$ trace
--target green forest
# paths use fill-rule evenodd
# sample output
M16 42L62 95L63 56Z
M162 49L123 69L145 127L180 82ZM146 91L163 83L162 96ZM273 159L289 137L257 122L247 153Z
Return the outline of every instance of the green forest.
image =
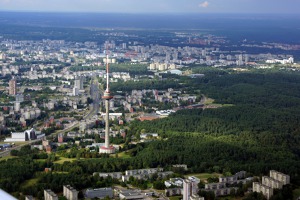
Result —
M144 129L148 132L158 132L165 139L147 144L145 148L137 153L137 157L143 158L149 163L155 163L161 165L180 163L186 163L194 172L212 171L216 165L220 172L246 170L255 174L265 174L272 168L290 174L295 181L299 182L300 162L300 131L299 127L300 113L300 74L287 72L255 73L222 73L213 73L202 79L194 79L190 84L194 90L200 90L204 94L214 99L217 104L230 104L234 106L226 106L217 109L181 110L166 119L140 122L136 121L131 124L131 133L135 134Z

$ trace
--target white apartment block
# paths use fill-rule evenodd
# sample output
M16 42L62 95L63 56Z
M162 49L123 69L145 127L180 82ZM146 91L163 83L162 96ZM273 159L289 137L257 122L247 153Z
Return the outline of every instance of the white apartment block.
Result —
M283 182L278 181L270 177L264 176L262 178L262 184L272 188L274 189L274 188L278 189L282 189L283 185Z
M44 190L44 200L58 200L58 196L52 191L49 189L48 190Z
M270 170L270 177L264 176L262 178L262 183L254 182L253 183L253 192L257 192L259 193L261 192L268 200L273 194L273 189L282 189L283 185L289 184L290 182L290 176L274 170Z
M130 170L126 170L125 173L126 176L131 176L133 175L144 174L142 175L147 174L152 174L160 172L164 171L163 170L163 168L151 168L147 169L142 169Z
M63 188L63 195L69 200L78 200L78 191L69 185L64 185Z
M290 184L290 176L282 173L280 172L278 172L274 170L270 170L270 177L274 179L283 183L283 185Z
M255 192L262 193L267 199L271 199L270 198L273 194L273 189L271 187L264 185L261 184L257 182L253 182L253 192Z
M189 180L185 179L183 182L183 200L189 200L189 198L192 194L192 182Z
M112 177L114 179L121 179L123 174L122 172L112 172L110 173L95 173L92 175L98 174L99 176L104 178L108 178L108 176Z

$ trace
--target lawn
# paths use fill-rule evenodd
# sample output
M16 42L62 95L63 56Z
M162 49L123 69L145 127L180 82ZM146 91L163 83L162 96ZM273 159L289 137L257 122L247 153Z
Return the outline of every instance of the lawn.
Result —
M173 196L168 198L171 200L178 200L182 199L182 196Z
M120 152L122 153L118 153L118 157L121 158L130 158L130 154L129 156L126 152Z
M214 99L210 98L205 98L204 104L206 105L210 105L214 103Z
M197 174L189 174L184 177L193 176L194 176L200 179L201 180L206 180L210 177L219 177L223 175L216 173L209 174L211 173L201 173Z
M26 188L24 187L28 187L32 186L37 185L37 184L39 180L38 178L33 178L28 180L26 180L22 185L22 187Z
M74 158L72 158L58 157L58 160L53 163L60 164L62 164L67 161L72 162L78 159Z
M17 158L19 156L4 156L6 157L2 157L1 156L0 161L5 160L7 160L13 158Z

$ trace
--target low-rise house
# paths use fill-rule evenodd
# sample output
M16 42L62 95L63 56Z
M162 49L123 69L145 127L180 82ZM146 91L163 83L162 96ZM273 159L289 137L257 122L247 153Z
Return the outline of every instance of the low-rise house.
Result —
M142 193L141 192L140 190L124 190L119 193L119 198L122 199L130 200L135 199L144 199L145 197L146 196Z
M106 197L112 198L113 196L113 192L112 188L98 188L96 189L87 189L85 192L85 198L98 198L102 199Z

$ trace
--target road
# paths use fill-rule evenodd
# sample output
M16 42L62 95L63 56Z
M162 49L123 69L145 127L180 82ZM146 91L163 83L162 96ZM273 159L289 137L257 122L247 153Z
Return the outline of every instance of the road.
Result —
M84 120L88 119L92 117L99 112L100 104L100 91L97 79L94 79L91 84L90 89L91 98L93 99L93 103L90 107L90 111L84 116L83 117ZM42 139L37 139L39 140L35 140L29 141L26 143L19 145L17 145L4 151L0 152L0 157L5 157L10 155L10 151L13 150L17 150L21 149L21 147L35 143L40 141ZM80 123L81 122L77 121L74 123L62 130L56 131L57 132L50 134L53 135L61 134L71 131L73 128L78 127L79 127Z
M13 146L13 147L1 152L0 153L0 157L5 157L10 155L10 151L13 150L17 150L21 149L21 147L28 145L30 145L43 139L36 139L38 140L27 141L29 142L19 145Z

